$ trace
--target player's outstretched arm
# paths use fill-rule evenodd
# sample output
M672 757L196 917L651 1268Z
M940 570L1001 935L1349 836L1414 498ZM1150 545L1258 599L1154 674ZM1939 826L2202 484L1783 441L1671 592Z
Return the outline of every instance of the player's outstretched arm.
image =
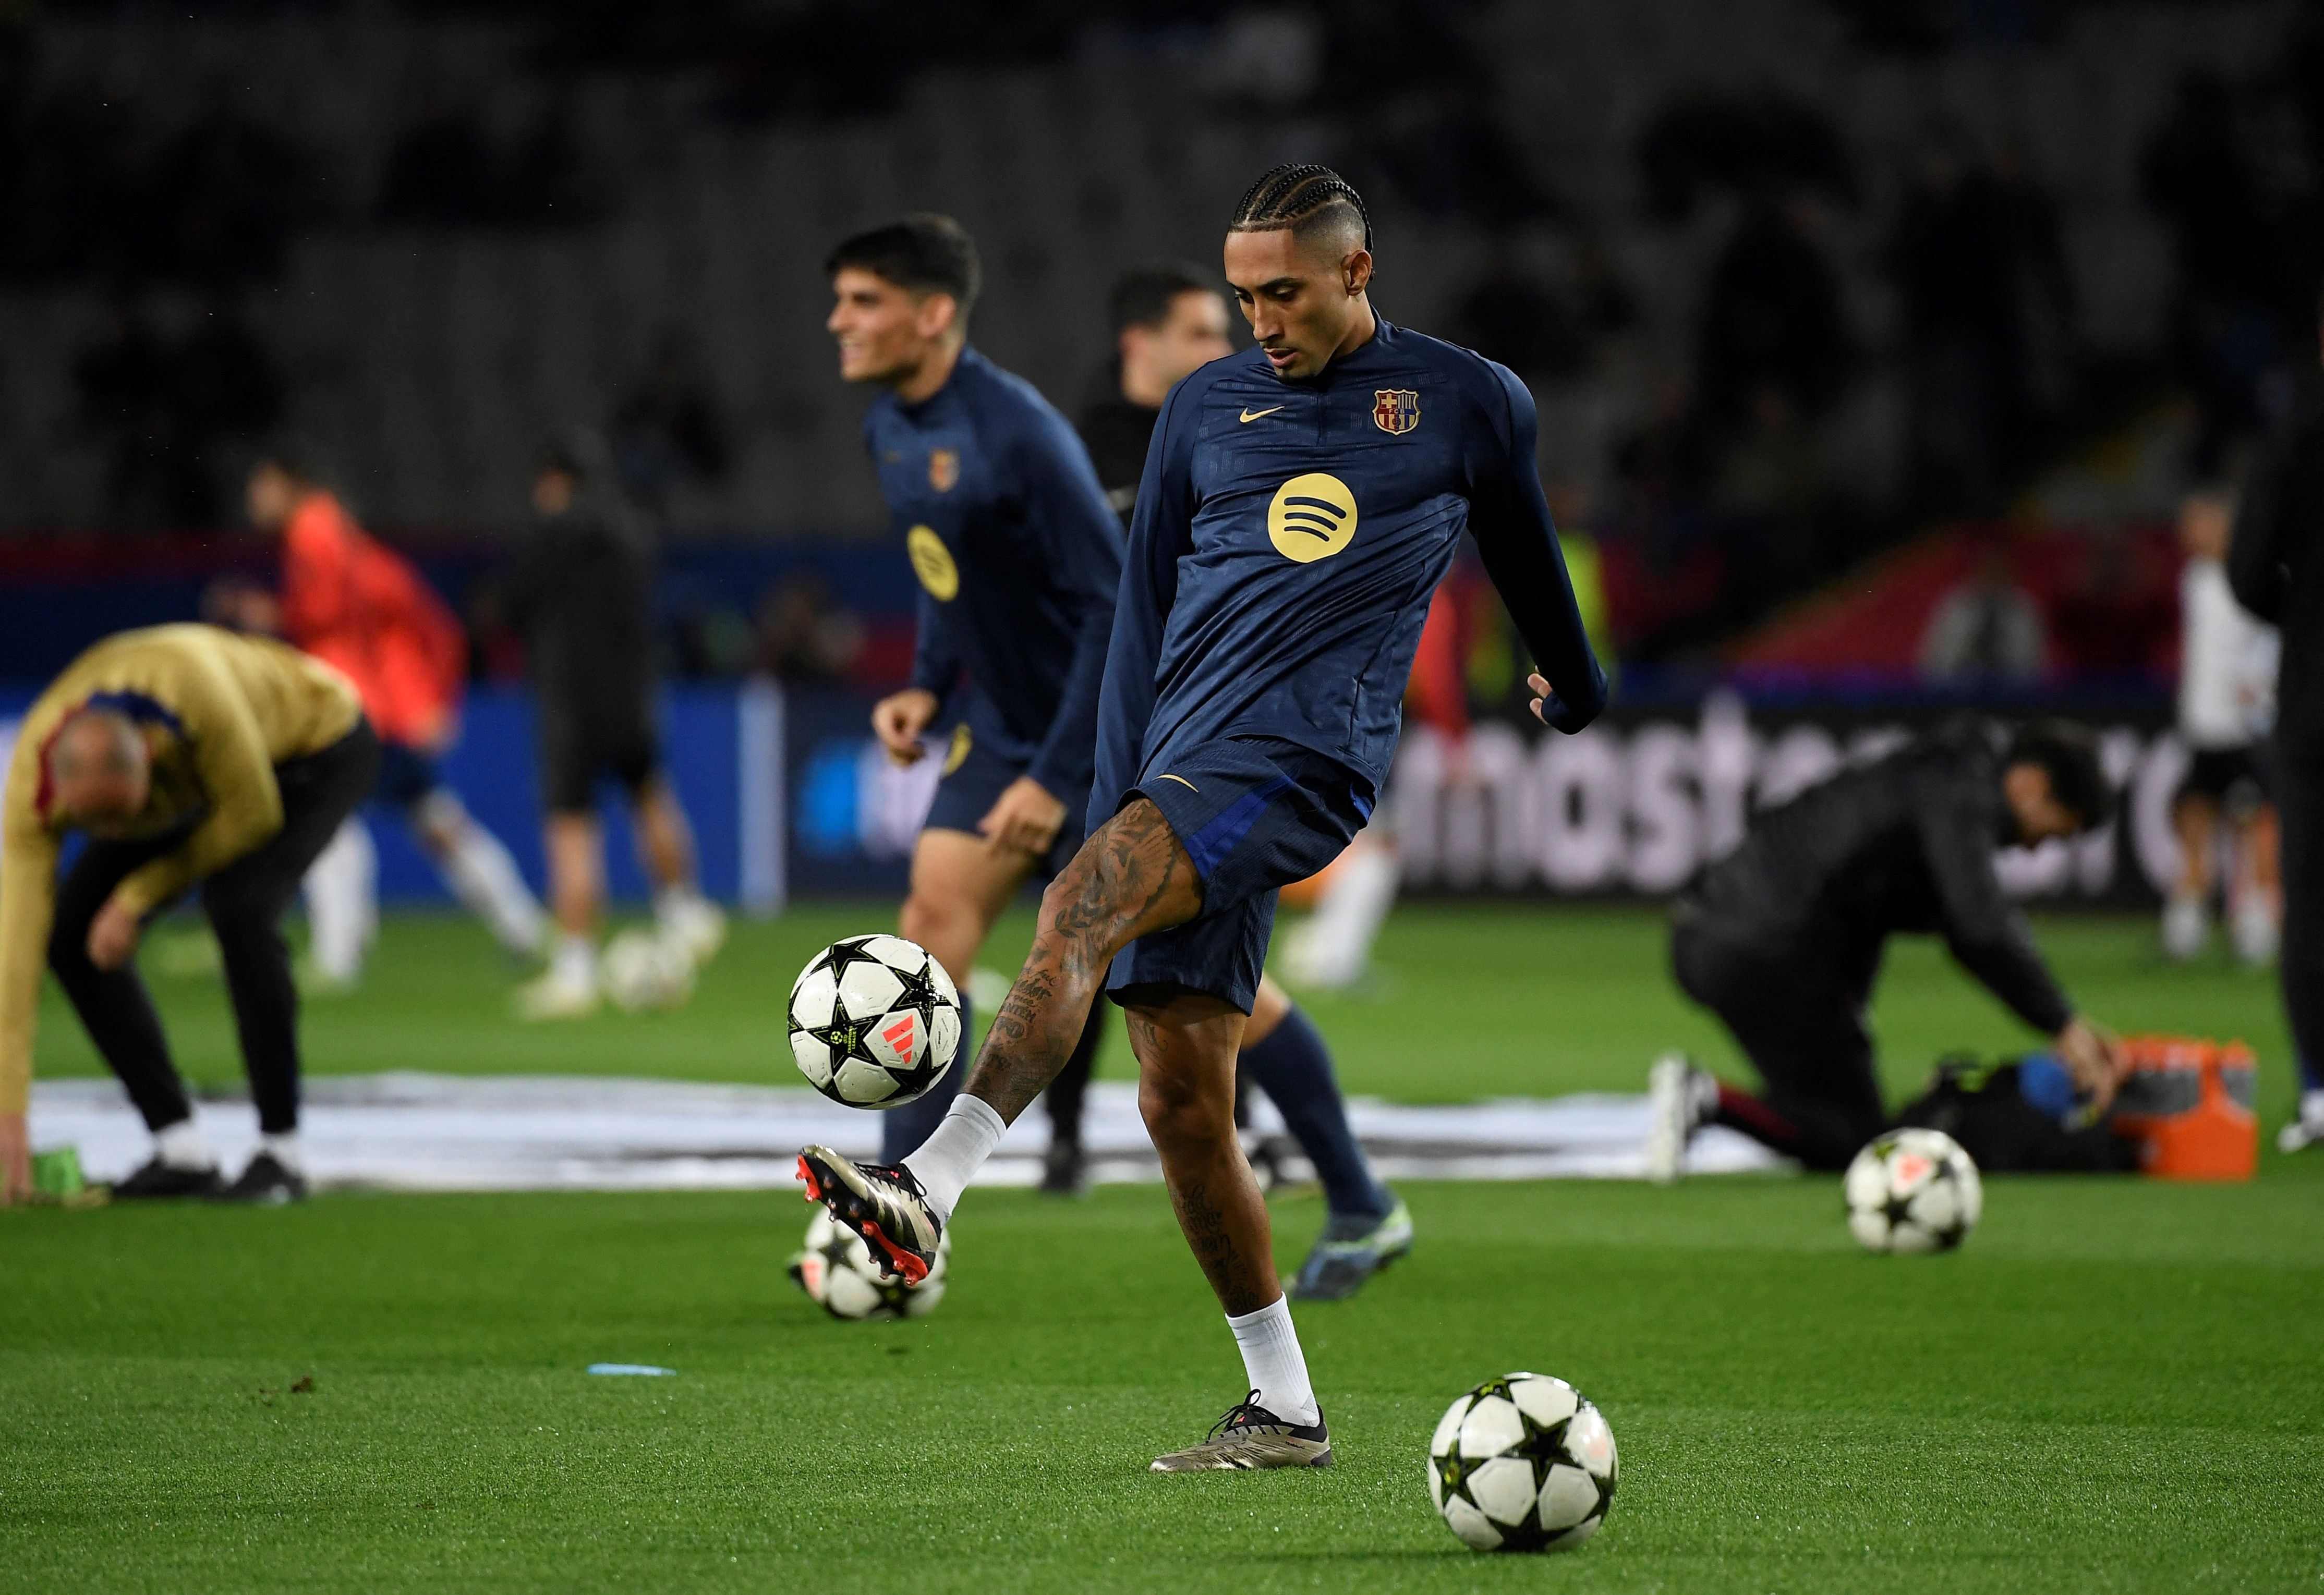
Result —
M1487 571L1536 662L1535 712L1545 724L1565 733L1580 732L1601 713L1609 696L1607 677L1590 643L1539 478L1536 459L1536 419L1531 395L1514 375L1494 365L1501 414L1488 417L1497 436L1473 466L1471 525Z

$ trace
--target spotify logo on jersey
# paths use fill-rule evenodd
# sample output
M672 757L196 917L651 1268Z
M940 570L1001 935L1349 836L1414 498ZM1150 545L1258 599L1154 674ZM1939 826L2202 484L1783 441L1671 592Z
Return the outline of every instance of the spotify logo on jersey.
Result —
M1279 553L1298 563L1311 563L1344 550L1354 535L1359 516L1354 497L1345 484L1329 474L1316 473L1293 477L1279 488L1269 505L1268 524L1270 539Z
M928 526L916 525L910 529L906 539L908 557L923 587L939 602L950 602L957 595L960 581L957 567L939 536Z

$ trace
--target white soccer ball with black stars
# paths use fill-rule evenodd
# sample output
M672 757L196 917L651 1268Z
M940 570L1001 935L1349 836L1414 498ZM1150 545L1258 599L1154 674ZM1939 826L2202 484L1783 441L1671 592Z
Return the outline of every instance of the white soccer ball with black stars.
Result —
M690 1000L696 986L696 967L689 952L672 939L633 927L617 934L607 945L601 962L599 980L606 996L618 1008L631 1012L678 1008Z
M788 1010L788 1040L797 1066L815 1088L835 1102L860 1108L890 1108L912 1102L932 1088L953 1063L962 1037L962 1009L955 988L941 964L916 943L887 934L844 937L809 962L791 988Z
M1516 1371L1475 1388L1451 1404L1432 1437L1428 1461L1431 1495L1448 1526L1466 1545L1480 1551L1570 1550L1587 1541L1602 1524L1617 1489L1618 1458L1613 1435L1600 1411L1563 1378Z
M801 1251L791 1259L788 1272L807 1294L835 1317L853 1321L920 1317L934 1310L945 1295L951 1237L948 1230L941 1238L927 1276L917 1285L908 1285L899 1278L882 1279L862 1237L833 1219L828 1211L819 1208L807 1227Z
M1876 1252L1923 1253L1958 1248L1978 1221L1982 1207L1981 1180L1973 1159L1950 1136L1932 1129L1905 1128L1879 1135L1858 1153L1845 1174L1844 1189L1849 1228L1861 1245Z

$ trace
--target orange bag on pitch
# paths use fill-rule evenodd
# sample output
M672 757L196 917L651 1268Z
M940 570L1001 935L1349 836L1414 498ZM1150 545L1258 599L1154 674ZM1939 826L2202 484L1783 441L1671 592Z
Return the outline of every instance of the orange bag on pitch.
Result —
M2255 1174L2258 1154L2255 1058L2245 1043L2145 1035L2124 1038L2131 1062L2107 1123L2114 1132L2141 1144L2143 1173L2158 1178L2204 1181L2249 1180Z

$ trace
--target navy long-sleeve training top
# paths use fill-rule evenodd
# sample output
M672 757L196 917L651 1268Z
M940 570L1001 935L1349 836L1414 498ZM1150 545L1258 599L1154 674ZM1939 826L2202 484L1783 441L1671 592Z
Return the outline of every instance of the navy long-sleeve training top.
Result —
M1376 790L1387 775L1399 733L1402 698L1428 604L1464 530L1474 533L1488 571L1556 697L1549 716L1560 731L1580 731L1604 707L1608 683L1585 633L1536 471L1535 406L1525 385L1508 370L1468 350L1379 321L1376 337L1312 379L1282 380L1256 348L1211 363L1176 385L1164 404L1138 494L1104 678L1090 827L1111 818L1125 793L1185 748L1238 735L1279 738L1337 759Z
M1121 530L1072 426L1030 385L971 350L964 348L943 389L916 406L883 392L866 412L863 435L885 498L921 585L912 684L948 698L964 668L982 701L972 712L972 733L1018 763L1049 793L1071 805L1084 799L1092 779L1097 705L1121 562Z

